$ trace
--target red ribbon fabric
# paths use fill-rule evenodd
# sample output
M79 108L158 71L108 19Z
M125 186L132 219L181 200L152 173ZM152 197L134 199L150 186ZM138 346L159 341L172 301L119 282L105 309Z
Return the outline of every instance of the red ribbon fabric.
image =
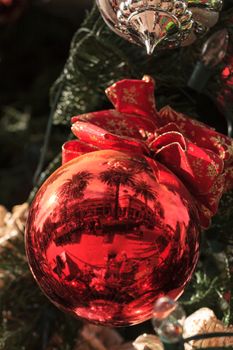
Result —
M217 132L206 125L175 111L168 105L157 112L154 95L155 85L153 79L147 76L140 80L123 80L114 84L106 90L106 94L113 104L115 109L100 111L72 117L72 131L78 140L69 141L63 145L63 163L83 154L97 150L110 149L125 151L144 155L162 163L180 179L192 195L199 211L200 222L203 228L208 227L212 216L216 213L219 201L224 191L233 188L233 140Z

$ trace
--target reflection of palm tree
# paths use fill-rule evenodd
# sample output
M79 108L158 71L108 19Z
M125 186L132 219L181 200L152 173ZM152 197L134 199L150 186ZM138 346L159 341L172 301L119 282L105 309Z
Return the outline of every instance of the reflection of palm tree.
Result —
M155 193L154 193L152 188L146 181L142 180L138 181L133 184L133 188L136 196L141 195L141 197L143 197L145 201L146 206L148 202L148 200L152 200L151 201L156 199L156 197Z
M52 221L51 217L49 216L48 216L45 221L43 225L43 235L41 235L41 244L40 248L46 250L50 242L51 240L52 242L56 229L56 223ZM40 237L39 234L38 237Z
M115 188L115 204L114 215L115 219L118 219L119 197L119 193L120 187L121 185L128 186L133 186L134 182L134 179L132 173L127 170L120 168L111 168L111 169L104 171L100 173L100 180L105 183L109 186L114 186Z
M135 172L138 173L145 173L149 174L152 178L156 178L155 177L153 173L153 169L149 163L149 161L155 162L153 160L142 158L141 160L136 163L135 161Z
M59 193L63 200L64 199L75 198L81 198L84 196L84 192L88 186L89 182L93 177L91 173L87 171L80 171L74 175L69 179L61 186L60 191Z

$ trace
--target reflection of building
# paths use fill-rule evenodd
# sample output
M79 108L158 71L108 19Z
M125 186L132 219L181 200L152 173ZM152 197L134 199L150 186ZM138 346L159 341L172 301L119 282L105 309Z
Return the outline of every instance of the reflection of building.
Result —
M55 230L55 241L58 246L69 242L73 242L79 243L81 239L82 234L93 234L97 236L105 236L104 241L106 243L112 242L116 233L131 233L131 237L127 237L134 239L140 238L140 226L144 226L148 229L152 229L155 225L155 216L153 210L147 205L144 202L133 196L125 195L119 198L118 218L114 220L115 198L112 196L101 198L88 199L77 203L77 205L72 204L65 213L66 219L64 224Z
M119 201L120 211L120 216L122 216L135 220L142 220L145 226L146 225L151 226L151 228L153 228L155 224L155 222L154 213L152 209L142 201L135 197L129 195L125 195L121 197L120 197Z

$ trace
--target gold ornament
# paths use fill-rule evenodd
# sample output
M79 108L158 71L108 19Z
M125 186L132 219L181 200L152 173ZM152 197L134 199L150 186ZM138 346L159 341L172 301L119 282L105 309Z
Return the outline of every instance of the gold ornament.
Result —
M184 325L184 339L194 335L199 334L218 332L233 332L233 325L226 326L219 320L217 318L212 310L208 308L201 308L186 318ZM216 347L225 347L233 345L233 337L229 337L224 337L214 338L199 340L195 340L191 341L187 344L185 344L185 350L193 350L197 348Z
M219 12L222 6L222 0L96 0L103 18L109 27L116 33L127 40L138 45L145 46L148 54L152 54L155 48L174 48L189 45L204 33L218 21Z

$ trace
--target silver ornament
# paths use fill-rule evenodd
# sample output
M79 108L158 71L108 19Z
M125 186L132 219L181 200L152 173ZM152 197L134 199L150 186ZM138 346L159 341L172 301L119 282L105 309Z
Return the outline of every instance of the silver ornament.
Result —
M109 27L116 33L127 40L138 45L145 46L148 54L152 54L155 48L174 48L191 44L199 36L206 32L209 28L215 24L218 19L218 13L221 9L222 5L222 0L96 0L103 18Z

